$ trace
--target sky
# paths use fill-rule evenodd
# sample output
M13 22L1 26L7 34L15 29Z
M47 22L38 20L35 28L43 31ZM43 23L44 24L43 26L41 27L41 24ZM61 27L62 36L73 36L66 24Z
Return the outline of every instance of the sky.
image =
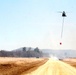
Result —
M76 1L74 0L0 0L0 50L11 50L16 49L22 47L34 47L32 48L39 47L41 49L69 49L76 50ZM67 15L68 16L64 19L64 23L63 36L61 40L61 36L62 20L63 19L60 12L63 12L61 11L65 11ZM62 45L58 44L61 42L62 42Z

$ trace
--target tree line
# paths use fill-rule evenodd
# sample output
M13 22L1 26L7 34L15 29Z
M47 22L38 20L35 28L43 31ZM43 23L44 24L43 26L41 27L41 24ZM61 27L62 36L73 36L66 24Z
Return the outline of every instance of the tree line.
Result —
M30 46L28 50L27 51L26 47L23 47L22 50L17 50L13 51L15 50L11 51L1 50L0 53L0 57L35 57L40 58L38 57L43 57L43 53L40 51L38 47L37 47L33 50L32 51Z

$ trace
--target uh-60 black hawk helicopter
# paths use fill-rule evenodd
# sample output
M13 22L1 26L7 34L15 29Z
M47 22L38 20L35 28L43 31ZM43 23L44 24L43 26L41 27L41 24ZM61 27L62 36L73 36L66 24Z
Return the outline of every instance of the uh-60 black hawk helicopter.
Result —
M66 17L66 14L64 10L62 13L62 17Z

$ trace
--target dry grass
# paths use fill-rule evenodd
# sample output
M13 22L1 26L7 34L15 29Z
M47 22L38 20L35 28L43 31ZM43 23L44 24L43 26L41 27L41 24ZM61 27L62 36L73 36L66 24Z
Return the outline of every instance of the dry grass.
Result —
M0 58L0 75L21 75L25 70L25 72L30 69L34 67L37 67L43 64L48 60L46 59L38 58L40 59L32 58Z
M30 73L35 70L40 66L47 62L48 59L42 58L10 58L4 57L0 57L0 75L23 75L25 72L25 74ZM66 59L62 60L62 61L69 64L74 67L76 67L76 59ZM50 65L51 65L51 64L50 63ZM57 66L57 68L58 68L58 67Z
M62 60L63 62L67 63L76 68L76 58L70 58Z

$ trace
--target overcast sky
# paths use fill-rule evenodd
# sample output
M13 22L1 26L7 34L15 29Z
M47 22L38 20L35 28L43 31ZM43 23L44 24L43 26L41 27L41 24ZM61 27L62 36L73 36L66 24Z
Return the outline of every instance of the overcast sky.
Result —
M6 50L10 50L19 48L24 46L27 47L34 47L32 48L39 47L41 49L71 49L76 50L76 1L74 0L0 0L0 50L2 49ZM64 21L64 27L63 36L61 40L61 32L62 22L62 18L61 13L57 13L60 11L66 11L67 16ZM59 44L61 42L63 43L61 47Z

